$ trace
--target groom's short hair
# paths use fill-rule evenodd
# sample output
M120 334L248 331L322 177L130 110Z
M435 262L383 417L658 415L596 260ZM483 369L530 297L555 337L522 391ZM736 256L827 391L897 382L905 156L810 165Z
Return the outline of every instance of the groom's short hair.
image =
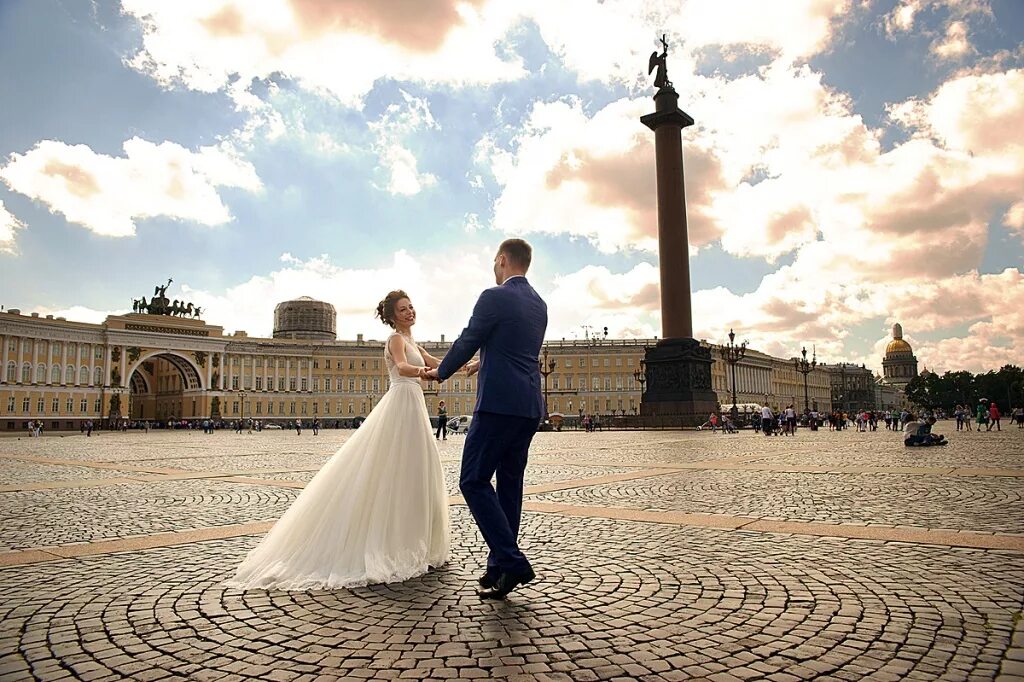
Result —
M532 247L525 240L516 238L504 240L499 247L498 254L504 254L511 264L519 267L525 272L530 266L532 259Z

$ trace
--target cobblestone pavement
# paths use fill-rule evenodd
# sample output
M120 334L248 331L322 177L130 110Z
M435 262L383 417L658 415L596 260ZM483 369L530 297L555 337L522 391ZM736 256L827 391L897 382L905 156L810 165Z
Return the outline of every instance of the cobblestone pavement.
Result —
M408 583L300 593L229 590L221 584L268 526L351 432L232 434L166 433L0 439L0 680L114 679L278 680L495 678L533 680L786 680L1024 679L1024 432L953 434L948 448L906 451L892 433L802 432L795 438L679 432L538 433L528 470L523 542L539 576L502 603L480 602L473 589L484 547L466 509L453 497L453 555L450 564ZM450 494L455 495L461 437L439 444ZM880 539L861 539L874 528Z

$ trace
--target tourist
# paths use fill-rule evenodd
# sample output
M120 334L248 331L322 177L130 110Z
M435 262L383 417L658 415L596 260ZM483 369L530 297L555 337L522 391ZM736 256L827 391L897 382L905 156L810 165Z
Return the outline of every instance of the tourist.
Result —
M797 424L797 418L795 410L792 404L785 409L785 420L786 424L785 429L785 434L791 436L795 435Z
M315 416L312 422L312 427L313 435L316 436L318 435L320 427L320 423L318 418Z
M438 424L435 435L435 440L446 440L447 434L447 410L445 400L440 400L438 404L437 411Z
M297 435L301 436L302 425L301 420L302 419L296 419L295 422L295 427Z
M993 401L989 407L989 422L987 428L988 432L992 430L993 426L995 426L997 431L1001 431L1001 427L1000 423L1001 415L1000 411L995 401Z
M761 408L762 431L763 429L765 436L772 436L773 424L775 420L773 411L766 405Z
M908 414L908 420L904 426L904 442L905 446L923 446L944 445L948 443L943 435L931 434L931 429L935 422L934 416L930 416L923 420L919 420L911 414Z
M988 401L985 399L981 399L978 404L976 413L977 425L977 430L980 432L983 426L987 425L989 418L989 411L985 403Z
M1024 428L1024 407L1019 406L1011 411L1013 421L1015 421L1019 429Z
M86 433L87 437L90 437L94 427L93 421L91 420L87 420L86 425Z

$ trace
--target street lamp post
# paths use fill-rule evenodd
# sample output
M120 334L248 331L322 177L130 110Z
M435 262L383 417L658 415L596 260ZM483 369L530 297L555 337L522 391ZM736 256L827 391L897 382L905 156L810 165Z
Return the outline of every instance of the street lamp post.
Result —
M553 358L549 360L548 355L548 350L545 348L543 352L543 359L538 360L539 366L539 370L544 379L544 422L548 422L549 408L548 379L549 375L553 373L556 367L557 362Z
M809 413L808 377L808 374L816 368L816 349L813 354L811 362L806 360L806 347L803 347L801 353L803 357L794 359L794 368L803 375L803 379L805 399L805 414Z
M721 347L721 352L724 360L731 366L732 372L732 407L730 411L732 420L735 424L738 420L738 414L736 384L736 365L745 355L747 348L747 340L738 345L734 343L735 335L734 330L730 328L728 345Z
M642 357L639 362L640 368L634 371L633 376L635 381L640 385L641 399L641 404L642 404L646 381L646 362ZM634 408L634 414L637 412Z

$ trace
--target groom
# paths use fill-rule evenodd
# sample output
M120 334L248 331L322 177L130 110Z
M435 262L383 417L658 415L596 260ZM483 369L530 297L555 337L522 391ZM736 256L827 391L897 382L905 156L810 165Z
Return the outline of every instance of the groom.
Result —
M471 374L479 369L476 407L463 450L460 489L490 550L486 572L479 578L481 599L502 599L520 585L530 582L536 575L518 545L524 477L529 447L544 411L538 360L547 324L547 306L524 277L532 260L532 247L522 239L508 239L501 244L493 262L496 287L485 290L479 297L468 324L436 370L429 372L430 377L444 382L480 351L480 361L466 367ZM490 484L496 473L497 491Z

